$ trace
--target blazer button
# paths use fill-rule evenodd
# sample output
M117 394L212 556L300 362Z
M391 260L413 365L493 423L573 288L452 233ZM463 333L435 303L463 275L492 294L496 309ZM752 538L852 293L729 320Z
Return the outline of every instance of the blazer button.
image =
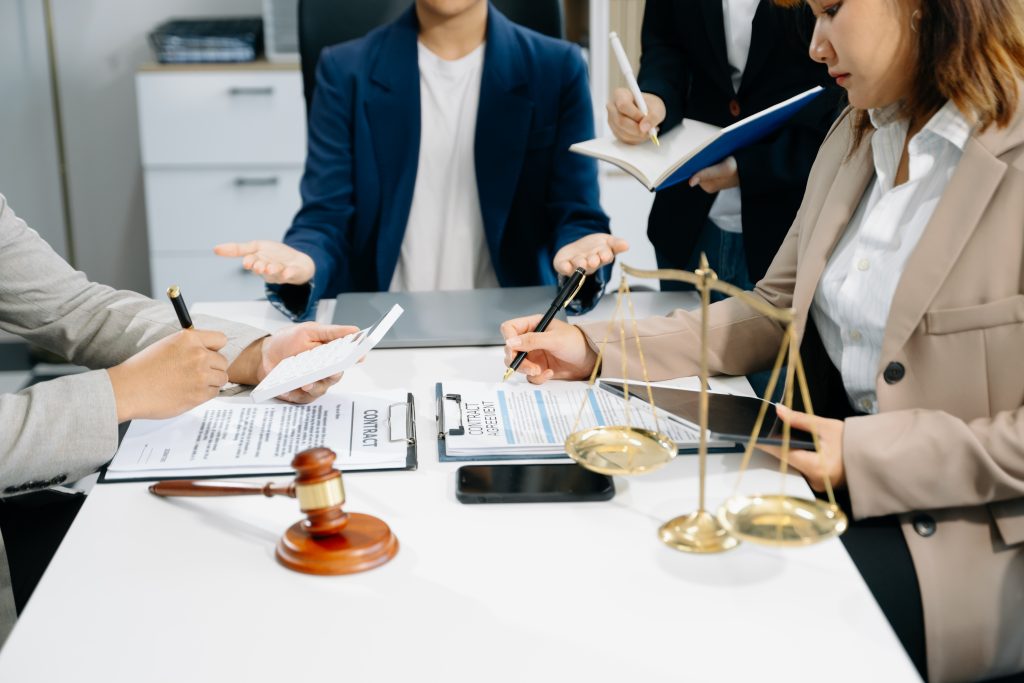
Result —
M729 112L734 118L739 117L741 109L739 104L736 99L732 99L729 103Z
M926 538L932 536L936 531L936 522L932 517L926 514L921 514L914 517L912 521L913 528L918 535Z
M900 362L890 362L886 367L883 373L884 380L889 384L894 384L902 380L905 375L905 368Z

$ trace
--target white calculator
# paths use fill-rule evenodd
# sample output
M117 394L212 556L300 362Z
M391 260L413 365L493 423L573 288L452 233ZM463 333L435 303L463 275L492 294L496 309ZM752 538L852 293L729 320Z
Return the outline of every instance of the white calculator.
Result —
M281 361L251 392L252 401L262 401L276 397L303 386L344 371L349 368L376 346L403 312L403 308L396 304L379 320L371 326L342 338L318 346Z

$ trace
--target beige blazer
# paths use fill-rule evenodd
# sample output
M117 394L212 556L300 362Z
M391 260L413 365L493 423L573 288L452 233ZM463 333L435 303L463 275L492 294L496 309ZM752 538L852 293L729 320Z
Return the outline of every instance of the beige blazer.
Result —
M892 303L876 379L879 414L847 419L844 435L844 464L855 518L898 514L922 589L929 678L934 682L969 681L1024 669L1024 205L1024 113L1019 111L1009 126L972 135L949 184L915 251L909 258ZM849 156L852 116L841 117L822 146L811 172L800 211L773 264L754 291L773 305L795 309L801 339L813 295L825 266L874 173L868 138ZM711 306L709 342L711 372L739 375L772 366L782 329L735 299ZM696 374L700 316L677 311L666 317L642 321L639 328L649 369L657 379ZM611 374L622 373L618 345L607 345L605 366ZM882 371L893 361L903 365L906 374L896 382L887 383ZM604 323L580 326L592 341L604 338ZM629 358L630 374L640 376L635 358Z
M119 442L114 392L105 369L117 364L159 339L181 329L168 303L155 301L134 292L120 291L88 281L84 274L74 270L7 206L5 198L0 194L0 327L81 365L97 369L36 385L16 394L0 395L0 496L15 495L75 480L95 471L113 456ZM195 326L224 331L230 340L221 351L231 362L246 346L266 333L254 328L196 315ZM14 624L15 612L8 564L0 538L0 645Z

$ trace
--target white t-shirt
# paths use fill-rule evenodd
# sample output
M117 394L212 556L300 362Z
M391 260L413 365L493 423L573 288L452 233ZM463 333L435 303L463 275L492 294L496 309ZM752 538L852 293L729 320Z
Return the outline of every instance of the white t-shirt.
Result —
M752 35L752 23L760 0L722 0L726 47L728 60L731 70L731 78L734 91L739 90L749 53ZM715 199L708 218L723 230L730 232L742 232L740 187L736 187L720 191Z
M484 52L483 44L464 57L451 61L444 60L419 43L418 50L421 119L419 157L411 206L398 262L388 291L456 290L498 286L485 236L475 173L474 143Z

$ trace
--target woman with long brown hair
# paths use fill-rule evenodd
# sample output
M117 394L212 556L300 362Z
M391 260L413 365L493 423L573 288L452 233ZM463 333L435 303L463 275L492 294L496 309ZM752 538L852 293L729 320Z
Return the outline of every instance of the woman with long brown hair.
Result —
M817 429L828 476L840 485L853 524L842 540L919 670L929 681L969 681L1024 671L1024 362L1024 112L1020 109L1024 74L1024 5L1018 0L807 0L817 19L809 52L847 92L850 105L827 136L811 172L801 208L769 271L753 291L773 305L796 310L801 351L809 371L815 415L779 410L794 427ZM532 332L537 316L506 322L507 354L530 352L520 369L533 381L585 378L593 367L605 324L553 325L544 333ZM746 374L771 366L784 330L735 298L711 306L709 348L713 373ZM678 311L640 324L648 368L657 379L696 374L699 316ZM796 450L790 460L819 489L824 477L817 454ZM615 344L605 349L605 367L621 368Z

